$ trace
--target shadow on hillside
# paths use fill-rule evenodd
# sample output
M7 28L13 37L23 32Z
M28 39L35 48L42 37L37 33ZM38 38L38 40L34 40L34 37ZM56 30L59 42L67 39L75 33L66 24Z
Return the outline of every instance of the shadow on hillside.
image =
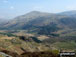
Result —
M16 57L60 57L58 55L54 54L51 52L25 52L20 55L17 54L17 53L4 50L0 52L3 52L11 56Z

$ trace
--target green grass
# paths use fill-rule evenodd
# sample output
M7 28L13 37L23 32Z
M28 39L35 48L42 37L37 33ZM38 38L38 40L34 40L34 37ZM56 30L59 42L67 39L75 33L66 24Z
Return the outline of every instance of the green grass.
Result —
M72 49L76 49L76 42L72 41L70 42L58 42L53 44L53 46L58 48L61 49L67 49L68 50L69 49L74 50Z
M4 35L8 35L6 36L11 37L12 36L16 37L18 36L11 34L13 33L6 33L0 32L0 34Z
M1 54L0 57L3 57Z

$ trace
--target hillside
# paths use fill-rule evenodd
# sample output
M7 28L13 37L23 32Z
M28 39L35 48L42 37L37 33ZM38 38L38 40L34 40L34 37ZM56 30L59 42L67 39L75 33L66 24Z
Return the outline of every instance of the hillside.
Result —
M1 25L8 22L9 19L0 18L0 25Z
M1 47L8 49L6 50L11 49L11 50L14 51L14 49L19 48L18 49L16 52L21 52L19 51L23 52L23 50L34 51L40 51L44 50L42 51L48 50L52 48L53 49L67 49L67 48L72 50L75 49L76 45L76 18L72 16L68 16L68 13L67 15L63 15L59 13L60 14L47 13L35 11L32 11L32 12L25 14L21 16L19 16L13 19L6 23L1 25L0 27L1 31L0 29L1 39L0 37L1 41ZM2 45L5 43L6 41L6 45ZM9 44L7 47L8 42ZM11 48L12 46L13 50L12 49ZM71 45L68 44L70 43ZM65 46L63 45L66 44ZM72 48L69 48L70 47Z
M76 29L76 24L75 26L76 22L76 18L71 15L75 15L75 11L63 12L58 14L48 13L36 11L31 11L33 12L30 12L26 14L19 16L11 20L0 27L0 29L9 30L28 30L30 32L34 32L35 33L48 35L49 33L49 35L53 33L51 32L55 32L59 31L63 30L61 31L65 30L69 30L70 32L71 29L74 30ZM69 16L70 13L71 16Z
M62 15L73 16L71 17L76 17L75 14L76 16L76 10L71 10L73 11L67 11L59 13L58 14Z

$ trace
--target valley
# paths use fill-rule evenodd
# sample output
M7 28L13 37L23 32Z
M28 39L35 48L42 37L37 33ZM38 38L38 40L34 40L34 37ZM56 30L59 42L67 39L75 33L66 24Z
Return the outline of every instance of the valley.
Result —
M76 50L76 22L75 11L74 14L70 12L74 12L73 11L61 13L55 13L57 14L53 13L55 14L51 13L48 13L36 11L33 11L24 15L19 16L15 18L5 22L5 21L0 24L0 51L6 51L6 54L8 54L8 52L13 53L8 55L11 55L11 57L14 52L17 56L21 55L19 56L29 56L35 52L37 52L36 57L39 54L41 54L41 57L42 56L46 56L44 57L48 56L51 56L57 51L57 55L58 57L58 52L59 54L60 50L64 50L69 51L67 50L74 51ZM42 52L44 54L45 54L46 55L44 55L42 55ZM51 55L49 55L50 52L50 54L53 54ZM27 53L29 54L26 54ZM47 55L46 54L49 54ZM34 56L32 55L34 57L35 55Z

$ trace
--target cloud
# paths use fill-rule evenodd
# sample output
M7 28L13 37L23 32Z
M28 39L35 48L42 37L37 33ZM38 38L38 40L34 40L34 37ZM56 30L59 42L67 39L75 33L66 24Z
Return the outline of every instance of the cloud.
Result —
M9 8L13 10L14 8L14 6L12 6Z
M8 0L3 0L3 3L8 3Z

